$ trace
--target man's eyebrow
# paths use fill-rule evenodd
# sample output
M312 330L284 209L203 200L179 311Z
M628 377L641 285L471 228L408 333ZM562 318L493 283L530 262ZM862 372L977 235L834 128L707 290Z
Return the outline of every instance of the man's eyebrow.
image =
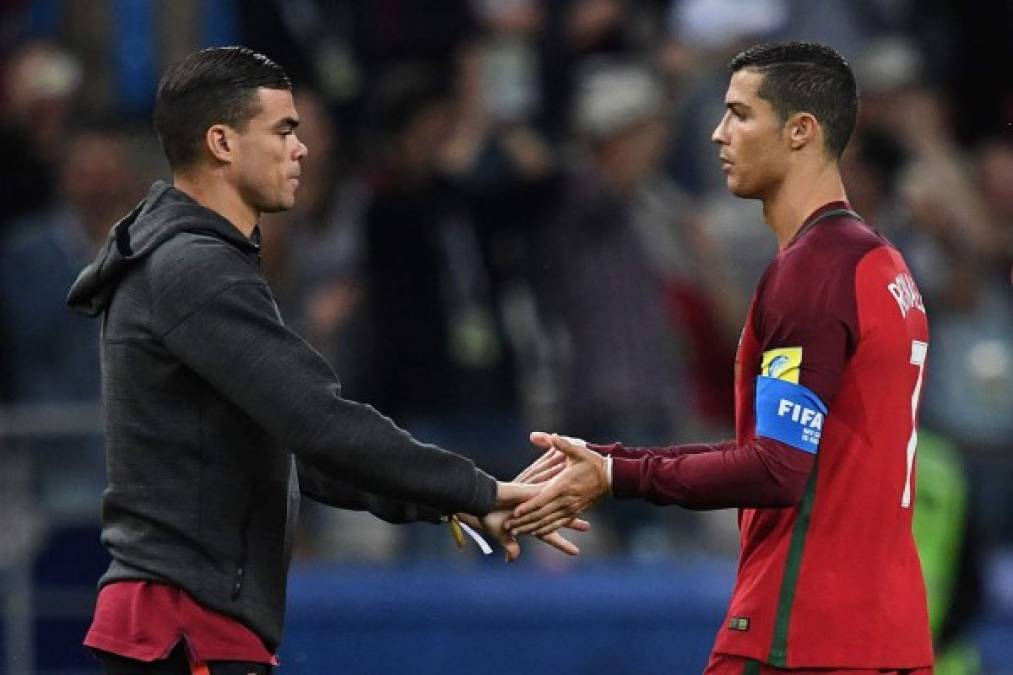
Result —
M734 111L735 108L739 108L745 110L749 110L750 108L748 105L742 102L733 100L734 101L726 101L725 106L727 108Z
M285 117L277 122L274 127L278 129L287 128L295 129L300 123L300 120L298 118L290 117Z

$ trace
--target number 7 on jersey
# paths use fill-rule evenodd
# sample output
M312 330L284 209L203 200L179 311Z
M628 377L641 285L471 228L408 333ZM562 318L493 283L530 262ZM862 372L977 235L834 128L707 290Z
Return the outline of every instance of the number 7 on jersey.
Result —
M902 508L909 508L911 504L912 483L912 474L917 444L917 414L924 373L924 366L928 347L927 343L912 339L911 348L910 363L918 367L918 376L912 394L911 404L912 414L912 426L911 435L908 442L906 455L907 463L906 478L901 503Z

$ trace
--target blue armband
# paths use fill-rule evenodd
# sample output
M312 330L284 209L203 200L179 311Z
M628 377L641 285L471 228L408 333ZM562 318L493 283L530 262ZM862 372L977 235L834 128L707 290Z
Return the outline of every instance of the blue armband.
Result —
M816 394L804 386L776 378L761 375L757 377L754 403L757 435L777 440L793 447L812 454L817 454L822 430L828 409Z

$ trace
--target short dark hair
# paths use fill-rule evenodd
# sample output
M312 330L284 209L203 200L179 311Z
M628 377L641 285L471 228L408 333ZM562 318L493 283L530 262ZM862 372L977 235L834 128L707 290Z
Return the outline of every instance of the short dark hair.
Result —
M859 99L856 81L850 65L833 49L815 42L784 42L757 45L741 52L732 59L728 67L732 74L744 69L756 71L765 76L757 94L763 99L769 101L783 122L797 112L810 112L825 129L825 148L836 158L840 158L855 127L859 105Z
M266 56L244 47L231 46L211 48L193 53L169 68L160 81L157 91L153 117L154 127L171 169L175 171L192 167L200 156L200 149L207 129L214 124L225 124L242 131L251 118L259 113L259 103L255 93L258 88L291 89L291 83L283 68Z

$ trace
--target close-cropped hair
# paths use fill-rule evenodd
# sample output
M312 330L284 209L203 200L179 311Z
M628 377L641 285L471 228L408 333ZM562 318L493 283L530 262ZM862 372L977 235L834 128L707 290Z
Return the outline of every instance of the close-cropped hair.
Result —
M199 158L207 129L216 124L224 124L240 131L260 112L257 89L262 88L291 90L292 85L284 69L268 57L244 47L232 46L211 48L195 52L169 68L159 83L154 107L153 124L164 153L173 172L191 168Z
M757 45L741 52L732 59L728 68L733 74L742 70L756 71L764 76L757 95L770 103L783 123L793 114L803 111L812 114L824 129L825 148L833 158L840 158L855 127L859 108L859 97L855 77L848 62L832 48L813 42L783 42Z

